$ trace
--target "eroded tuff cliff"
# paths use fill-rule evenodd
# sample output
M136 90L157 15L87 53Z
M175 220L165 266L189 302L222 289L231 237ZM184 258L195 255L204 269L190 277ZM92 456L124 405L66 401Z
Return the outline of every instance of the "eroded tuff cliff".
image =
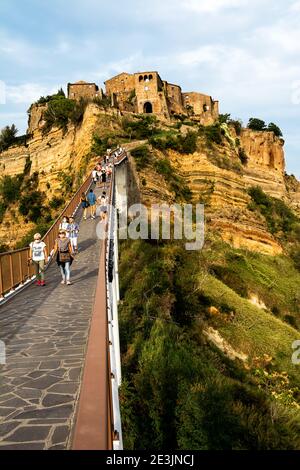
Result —
M271 255L276 255L283 252L283 248L279 240L270 233L265 220L260 214L249 209L250 197L247 190L253 186L260 186L266 194L282 200L295 210L299 209L300 195L300 183L294 178L288 179L285 173L284 140L275 136L272 132L258 132L247 129L243 129L239 137L231 127L229 140L224 139L223 144L210 147L203 141L198 144L198 149L194 154L183 155L172 150L168 150L168 156L178 175L182 177L192 192L194 202L200 202L205 204L205 210L207 226L216 229L225 241L237 248L243 248ZM169 189L164 178L152 169L148 168L138 176L140 190L143 196L143 200L147 205L162 200L170 202L174 201L174 195ZM247 157L247 163L242 165L239 156L239 149L243 149ZM239 143L235 145L238 137Z
M38 190L46 194L45 205L55 197L61 197L63 190L61 172L72 176L76 182L75 188L95 164L95 159L91 152L92 140L95 133L100 136L108 132L113 132L118 128L113 111L104 112L104 110L91 103L86 108L81 126L68 125L66 132L58 128L53 128L44 136L42 132L43 123L43 113L45 106L32 106L29 122L28 134L30 135L25 146L13 146L0 154L0 176L14 176L23 174L26 164L31 163L30 174L38 173ZM0 226L0 243L11 247L36 225L18 213L18 202L7 210ZM71 195L66 195L66 201Z

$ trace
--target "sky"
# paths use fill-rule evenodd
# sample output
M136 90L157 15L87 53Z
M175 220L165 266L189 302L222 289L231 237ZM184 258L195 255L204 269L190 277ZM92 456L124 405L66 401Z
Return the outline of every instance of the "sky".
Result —
M245 125L250 117L258 117L268 122L274 122L281 128L284 135L287 172L296 175L300 180L300 135L298 131L300 112L300 0L184 0L50 0L0 0L0 128L15 123L21 134L27 130L27 110L31 103L43 95L54 93L62 86L66 91L67 83L79 80L94 81L103 88L105 80L123 71L136 72L147 70L157 70L163 79L180 85L184 91L199 91L220 100L220 113L230 113L232 117L242 119Z

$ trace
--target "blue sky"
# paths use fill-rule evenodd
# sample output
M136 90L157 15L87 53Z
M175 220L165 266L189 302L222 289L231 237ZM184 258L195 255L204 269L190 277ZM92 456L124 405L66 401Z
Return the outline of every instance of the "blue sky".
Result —
M150 69L159 71L163 79L180 84L184 91L201 91L219 99L221 113L227 112L247 123L249 117L257 117L277 123L284 132L287 170L300 178L300 136L298 130L300 110L300 0L256 0L113 0L105 2L101 0L0 0L0 81L5 82L6 100L4 104L0 89L0 126L15 123L22 134L25 130L27 123L26 111L31 102L43 95L53 93L61 86L66 89L66 83L78 80L96 81L103 88L103 81L122 71L134 72Z

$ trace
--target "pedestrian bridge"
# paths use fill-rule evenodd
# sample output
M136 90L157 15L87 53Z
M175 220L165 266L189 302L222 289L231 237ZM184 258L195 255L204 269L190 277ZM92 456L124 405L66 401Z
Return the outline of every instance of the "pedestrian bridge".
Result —
M76 220L80 222L79 251L72 266L72 286L62 285L59 269L53 260L48 265L46 272L46 287L34 285L33 267L27 265L28 249L18 250L0 255L0 450L38 449L68 449L119 450L123 449L118 391L121 381L121 375L117 305L119 300L118 267L118 249L115 210L108 214L106 239L98 239L96 231L99 218L83 221L80 200L82 192L87 192L93 184L89 176L45 236L44 240L50 253L58 233L59 221L63 215L75 215ZM117 179L122 180L122 171L127 160L127 153L123 152L116 160L109 188L110 203L114 204L118 195ZM95 188L96 194L102 190Z

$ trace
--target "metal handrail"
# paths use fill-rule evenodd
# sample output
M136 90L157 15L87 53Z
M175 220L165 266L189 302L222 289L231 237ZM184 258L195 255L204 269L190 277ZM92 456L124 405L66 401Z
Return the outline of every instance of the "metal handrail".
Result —
M113 235L116 246L117 225L114 219L116 213L114 209L115 187L115 169L113 168L109 192L109 202L112 209L109 215L106 239L102 240L100 246L100 260L95 299L87 349L83 376L72 445L72 450L121 450L123 446L118 390L120 383L120 356L117 309L116 304L115 288L109 278L109 267ZM124 151L115 161L115 166L121 163L128 157ZM116 265L116 260L113 269L115 273ZM118 276L114 276L115 281Z
M13 293L18 287L22 287L26 283L30 282L34 275L34 269L32 265L28 265L29 251L29 247L26 248L0 253L0 301L3 300L5 295ZM66 205L63 210L57 218L43 238L43 240L46 244L48 252L50 252L58 235L58 231L61 218L65 215L74 215L80 204L80 200L82 192L86 193L92 184L92 180L90 174L89 175L72 198Z

